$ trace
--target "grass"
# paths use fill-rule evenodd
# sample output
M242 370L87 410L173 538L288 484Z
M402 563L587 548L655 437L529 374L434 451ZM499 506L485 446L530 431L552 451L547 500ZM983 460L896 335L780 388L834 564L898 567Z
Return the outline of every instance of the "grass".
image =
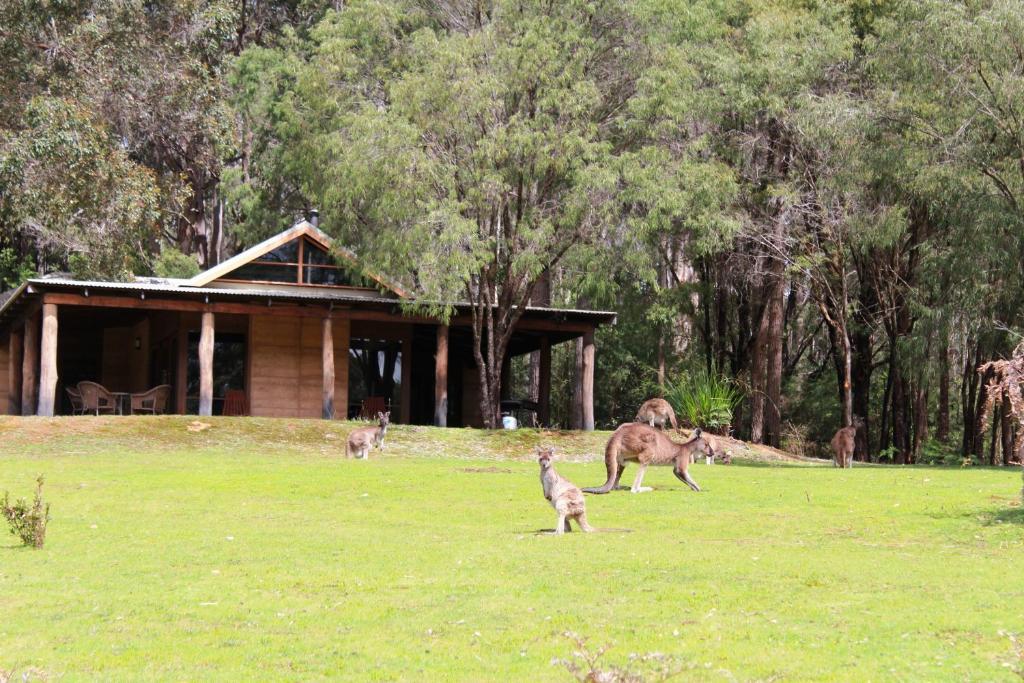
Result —
M0 490L27 497L38 474L45 474L52 518L44 550L21 549L13 536L0 537L0 678L133 679L570 680L569 672L551 660L572 657L571 630L610 648L602 661L623 666L632 654L665 653L688 680L1014 680L1024 668L1024 516L1018 504L1019 470L863 467L850 470L749 461L731 466L693 467L704 493L691 493L664 468L648 470L646 482L657 490L637 496L624 492L586 499L592 525L630 530L558 537L536 533L553 526L555 514L543 499L529 449L542 439L555 443L566 457L557 469L581 486L604 482L603 466L595 460L607 434L494 433L402 427L394 429L386 453L361 462L340 458L346 425L312 421L210 419L211 429L189 433L185 418L0 419Z

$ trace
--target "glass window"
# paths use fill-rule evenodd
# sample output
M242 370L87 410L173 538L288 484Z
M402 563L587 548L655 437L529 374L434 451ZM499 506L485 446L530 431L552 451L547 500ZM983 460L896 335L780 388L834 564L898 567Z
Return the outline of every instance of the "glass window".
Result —
M310 242L306 241L304 248L304 255L303 260L304 264L319 265L336 265L334 259L324 250Z
M293 240L256 259L256 262L287 263L298 263L298 240Z
M327 267L308 266L304 268L304 283L308 284L334 286L361 286L356 284L345 270L339 268Z
M230 272L224 277L231 279L290 283L295 284L298 280L298 265L285 265L266 263L249 263Z
M394 341L354 338L350 340L349 357L349 418L358 417L364 407L382 404L391 412L391 422L400 422L404 419L400 413L402 366L401 342Z
M245 390L246 337L242 334L216 333L213 357L213 414L221 414L225 395L228 389ZM198 350L200 333L192 331L188 336L188 350L186 396L186 412L193 414L198 412L199 388L199 367Z

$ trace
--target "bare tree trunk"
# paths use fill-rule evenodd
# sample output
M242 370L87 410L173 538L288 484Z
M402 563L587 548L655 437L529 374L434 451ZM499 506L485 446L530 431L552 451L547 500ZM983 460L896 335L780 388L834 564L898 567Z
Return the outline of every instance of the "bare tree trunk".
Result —
M902 376L902 372L897 364L896 373L893 381L892 404L893 434L893 445L897 450L896 463L906 465L910 449L909 433L907 419L907 404L909 400L907 382Z
M855 457L860 460L865 461L870 460L871 428L870 412L871 396L872 354L871 335L861 324L855 324L851 339L851 391L852 413L862 418L865 426L857 431Z
M891 400L895 370L894 366L895 362L894 350L890 348L886 381L882 403L882 411L880 421L878 451L883 451L889 447L891 443L890 438L890 421L891 417L890 410Z
M764 431L765 443L776 448L781 445L781 402L781 389L783 369L783 321L784 311L783 288L784 284L781 271L777 278L768 307L768 343L765 382L766 386Z
M993 371L989 370L982 376L978 385L977 396L974 412L974 422L971 428L974 434L973 439L973 447L971 453L977 457L980 462L984 462L984 446L985 436L984 431L985 405L987 401L989 388L988 384L992 377ZM974 372L975 376L979 373Z
M915 463L918 460L922 445L928 440L928 413L927 409L928 399L928 389L922 386L920 379L914 388L914 431L912 451L912 458Z
M767 354L767 314L761 316L757 339L751 354L751 442L756 443L763 443L764 437L766 376L768 359Z
M1012 413L1010 407L1010 397L1008 392L1004 390L1003 394L1000 424L1001 428L1001 437L1002 465L1009 465L1013 458L1014 428Z
M964 364L962 369L961 398L963 434L962 441L962 456L966 457L974 453L975 447L975 412L974 408L978 381L978 374L975 370L980 364L980 342L976 344L974 354L967 348L964 358Z
M541 350L531 352L529 360L529 399L535 402L539 401L540 391L540 384ZM549 270L545 270L537 281L531 301L532 306L551 306L551 278Z
M943 346L942 352L940 357L938 397L938 402L936 420L936 438L942 443L948 442L950 429L950 369L948 340Z

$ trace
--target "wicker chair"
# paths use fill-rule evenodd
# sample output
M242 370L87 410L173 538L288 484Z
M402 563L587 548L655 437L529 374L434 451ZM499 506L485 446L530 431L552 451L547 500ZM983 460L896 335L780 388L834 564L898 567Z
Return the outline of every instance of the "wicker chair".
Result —
M140 413L164 414L167 405L171 390L171 386L167 384L163 384L150 389L145 392L131 394L131 414Z
M75 415L84 414L85 410L84 405L80 391L77 388L68 386L65 389L71 403L72 409L72 414Z
M91 412L98 416L101 413L112 414L116 411L117 406L115 398L106 388L97 383L89 381L83 381L78 383L78 390L81 395L83 414L87 412Z

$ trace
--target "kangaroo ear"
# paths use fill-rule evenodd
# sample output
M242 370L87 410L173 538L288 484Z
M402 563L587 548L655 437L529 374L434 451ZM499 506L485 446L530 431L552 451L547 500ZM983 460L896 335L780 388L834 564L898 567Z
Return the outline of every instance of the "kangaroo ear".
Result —
M695 439L696 438L700 438L702 435L702 430L698 427L696 427L693 433Z

